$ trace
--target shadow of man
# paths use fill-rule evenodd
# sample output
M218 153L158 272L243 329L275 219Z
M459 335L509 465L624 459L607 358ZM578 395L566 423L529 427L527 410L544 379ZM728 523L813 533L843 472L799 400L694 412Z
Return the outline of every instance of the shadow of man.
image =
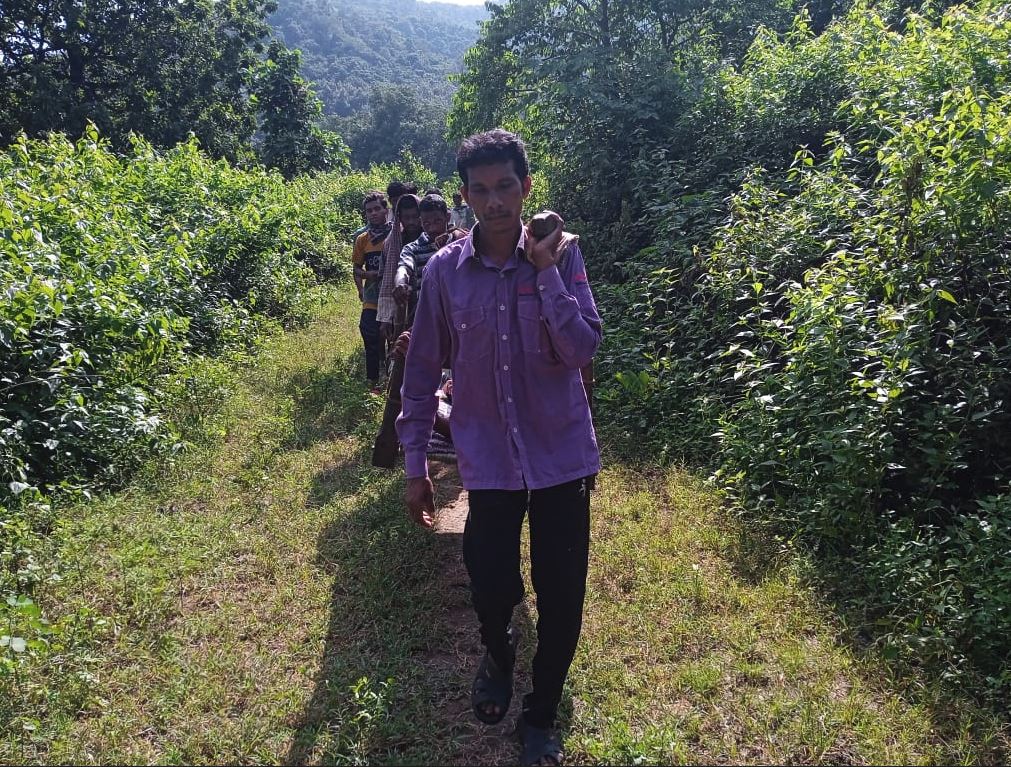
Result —
M470 686L483 652L462 553L462 537L467 515L467 497L454 466L433 459L430 469L437 489L435 534L413 527L403 509L401 481L389 481L378 496L327 527L319 538L318 565L332 573L331 610L320 669L285 762L291 764L348 762L408 762L462 764L503 764L517 761L517 746L512 735L523 694L530 689L529 669L536 641L535 625L525 600L516 608L512 622L522 638L511 711L500 724L490 727L476 721L470 707ZM324 503L333 477L322 477L312 491L316 503ZM562 701L563 729L570 702Z

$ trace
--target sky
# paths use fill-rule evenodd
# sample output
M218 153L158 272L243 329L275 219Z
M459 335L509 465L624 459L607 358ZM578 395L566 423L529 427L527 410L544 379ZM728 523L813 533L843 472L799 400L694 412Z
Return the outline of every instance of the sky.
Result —
M484 0L420 0L423 2L429 1L430 2L435 2L433 1L455 4L464 5L483 5Z

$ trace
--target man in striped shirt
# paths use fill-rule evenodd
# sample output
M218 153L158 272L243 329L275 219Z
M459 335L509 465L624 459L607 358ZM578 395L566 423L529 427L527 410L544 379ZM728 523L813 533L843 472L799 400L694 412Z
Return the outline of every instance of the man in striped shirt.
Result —
M428 194L420 201L419 205L422 234L414 241L403 247L401 252L393 290L394 299L401 305L408 303L408 326L411 325L422 285L424 268L430 257L446 244L449 221L448 205L442 197L434 194Z

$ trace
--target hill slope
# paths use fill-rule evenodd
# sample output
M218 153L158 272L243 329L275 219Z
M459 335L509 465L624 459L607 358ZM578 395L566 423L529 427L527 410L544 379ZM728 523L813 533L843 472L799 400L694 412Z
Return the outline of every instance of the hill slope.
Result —
M488 17L484 7L469 7L440 3L426 3L415 0L371 0L367 5L353 0L281 0L277 11L268 19L287 46L303 50L303 74L314 83L328 113L346 116L367 108L371 88L379 84L403 85L447 106L455 87L448 80L449 75L461 70L464 52L477 40L480 21Z

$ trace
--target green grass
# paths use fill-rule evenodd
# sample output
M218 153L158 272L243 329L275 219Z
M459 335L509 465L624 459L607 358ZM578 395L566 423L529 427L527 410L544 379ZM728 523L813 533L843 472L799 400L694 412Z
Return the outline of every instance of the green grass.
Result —
M73 509L60 533L67 576L46 606L49 613L89 615L89 627L73 650L35 671L21 714L38 720L37 730L9 736L0 748L0 762L153 763L445 763L496 762L516 756L501 727L485 733L471 723L465 698L477 656L455 536L437 536L409 525L401 507L401 478L369 467L371 443L382 403L367 394L361 367L355 301L346 291L307 328L272 338L253 367L239 371L208 431L215 434L168 465L153 465L128 488ZM601 476L594 502L593 550L585 629L563 705L562 724L571 761L601 763L996 763L1006 758L1005 724L937 700L908 680L895 683L884 665L844 643L838 619L812 588L802 559L752 536L725 513L718 497L689 472L634 469L612 461ZM529 635L535 609L532 598L519 618Z

